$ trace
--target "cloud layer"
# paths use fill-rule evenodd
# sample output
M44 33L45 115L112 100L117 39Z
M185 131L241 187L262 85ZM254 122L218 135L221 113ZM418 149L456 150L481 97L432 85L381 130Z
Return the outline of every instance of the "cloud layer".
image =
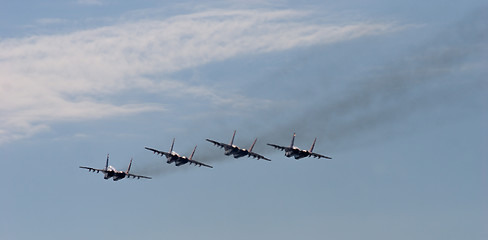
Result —
M129 90L137 89L153 93L190 94L208 100L213 104L226 103L238 100L240 105L252 100L242 96L234 99L229 99L206 87L173 80L167 76L173 73L212 62L219 61L242 55L267 53L317 44L325 44L348 40L367 35L383 33L396 30L393 24L373 23L355 23L335 25L310 21L314 14L305 11L285 10L210 10L196 13L175 16L164 19L143 19L59 35L36 36L16 39L7 39L0 42L0 143L31 136L36 133L49 128L50 124L60 121L90 120L151 111L161 111L165 109L161 104L147 103L142 98L138 104L129 104L114 100L117 95Z

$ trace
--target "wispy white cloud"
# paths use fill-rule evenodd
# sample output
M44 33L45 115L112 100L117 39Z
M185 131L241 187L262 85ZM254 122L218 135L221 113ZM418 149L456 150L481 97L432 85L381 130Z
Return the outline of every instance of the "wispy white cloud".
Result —
M85 120L151 111L163 110L162 106L143 103L136 105L118 104L112 102L110 97L134 88L149 92L160 92L174 95L191 93L195 97L203 98L215 104L255 105L256 101L242 96L232 99L204 86L195 86L183 81L176 81L164 77L176 72L208 63L223 60L241 55L279 51L316 44L325 44L347 40L367 35L384 33L396 30L397 26L386 23L344 23L340 25L328 25L327 23L307 22L310 12L291 10L210 10L202 12L171 17L163 20L145 19L64 34L4 40L0 42L0 143L30 136L38 132L49 128L50 123L58 121ZM144 77L149 75L162 76L157 79ZM101 100L94 97L99 95L107 95Z

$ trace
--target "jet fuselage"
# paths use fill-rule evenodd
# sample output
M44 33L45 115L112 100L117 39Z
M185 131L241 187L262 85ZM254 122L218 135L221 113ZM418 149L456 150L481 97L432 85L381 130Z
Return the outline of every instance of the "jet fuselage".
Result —
M180 157L179 154L178 154L175 152L171 152L171 155L167 157L167 163L169 164L173 162L177 162Z
M104 179L105 179L113 178L113 181L117 181L122 179L126 177L126 173L122 171L118 171L114 168L111 166L110 165L104 175Z
M285 156L288 157L294 157L295 159L299 159L310 156L310 153L308 151L299 149L300 148L294 147L292 148L290 148L285 151Z
M244 149L240 149L240 148L234 145L231 146L233 147L227 147L225 148L225 152L224 154L228 156L231 155L235 156L233 157L235 158L239 158L247 155L248 154L248 150Z
M172 155L168 157L167 158L167 163L170 164L174 162L176 166L180 166L185 164L189 162L188 161L189 159L185 156L181 157L180 155L175 152L171 152Z
M122 179L126 177L126 173L121 171L115 172L115 175L113 177L113 181L117 181Z

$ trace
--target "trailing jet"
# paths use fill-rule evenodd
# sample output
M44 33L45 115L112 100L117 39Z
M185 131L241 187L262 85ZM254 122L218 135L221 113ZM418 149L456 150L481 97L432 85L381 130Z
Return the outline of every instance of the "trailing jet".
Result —
M252 150L257 140L257 137L254 141L249 150L245 149L242 149L237 146L233 145L234 138L236 133L236 131L235 130L232 138L230 142L230 144L227 144L215 141L210 139L205 139L208 141L219 147L224 148L225 152L224 154L228 156L233 154L234 158L239 158L247 155L249 157L253 157L259 159L257 160L262 159L266 160L271 161L271 160L263 156L256 153L252 152Z
M192 153L188 159L186 156L181 156L177 153L173 151L173 148L175 140L174 138L170 149L169 152L160 151L152 148L145 147L145 149L152 151L156 154L163 156L164 155L167 159L167 163L170 164L174 162L176 166L185 165L183 164L189 163L190 165L193 164L200 166L204 166L206 167L213 168L212 166L193 160L192 159L193 156L195 152L197 146L196 145Z
M126 172L122 171L118 171L114 168L113 167L108 165L109 159L109 155L107 155L106 165L104 169L99 169L88 167L80 166L80 168L87 169L91 172L91 171L99 173L100 172L104 173L104 179L114 178L113 179L113 181L117 181L122 179L126 177L129 178L135 178L139 179L142 178L151 179L151 177L137 175L129 173L132 163L132 159L131 157L130 163Z
M292 138L291 145L288 147L281 146L273 144L266 144L280 150L285 151L285 156L288 157L295 157L297 160L301 158L307 157L322 158L330 159L332 158L323 155L312 152L316 142L316 137L315 139L310 149L311 150L302 150L297 147L294 146L294 142L296 133L294 133Z

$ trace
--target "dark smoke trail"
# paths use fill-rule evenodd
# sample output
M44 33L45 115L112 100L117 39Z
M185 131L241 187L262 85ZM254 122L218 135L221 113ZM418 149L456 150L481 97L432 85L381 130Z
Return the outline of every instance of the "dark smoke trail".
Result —
M350 91L344 98L333 101L323 99L324 104L319 104L302 113L296 113L299 117L294 121L287 123L264 134L263 139L272 136L284 144L288 142L291 137L291 131L299 132L298 136L309 141L316 136L325 140L327 145L342 145L366 131L377 130L384 124L391 124L405 118L421 109L431 108L469 96L469 92L478 91L483 87L483 80L469 79L456 79L454 86L462 85L468 93L451 96L443 93L452 93L460 89L453 89L443 85L449 82L448 78L466 62L469 57L479 54L486 54L488 39L488 9L484 8L475 11L464 19L422 46L412 51L406 56L397 62L386 65L380 73L360 81L361 85L350 86ZM412 95L419 95L420 91L420 97L412 97Z

